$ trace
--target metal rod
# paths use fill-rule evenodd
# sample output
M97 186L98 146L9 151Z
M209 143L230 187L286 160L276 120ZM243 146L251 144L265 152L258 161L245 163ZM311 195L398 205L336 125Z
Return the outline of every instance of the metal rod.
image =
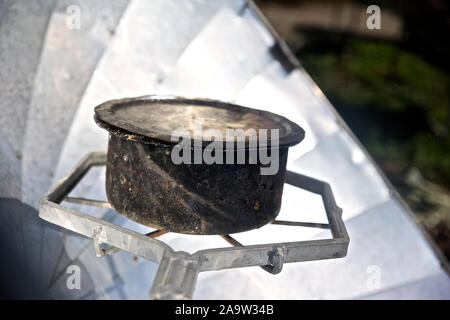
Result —
M106 163L106 153L102 152L91 152L82 159L79 162L69 173L54 186L50 190L41 200L46 200L56 204L58 204L70 193L89 170L91 167L105 165Z
M288 170L286 172L285 183L292 185L317 194L321 195L331 232L334 239L341 239L349 243L349 237L342 219L342 210L336 203L330 186L328 183L300 174Z
M282 268L283 262L283 254L279 254L279 249L273 249L276 255L277 255L277 265L273 264L272 265L270 264L264 266L260 266L260 269L261 268L267 272L272 274L276 274L280 272ZM229 235L219 235L227 242L235 247L244 247L244 245L243 245L235 239ZM269 262L274 263L270 261L273 258L271 253L269 256ZM281 260L278 260L280 258L281 256Z
M105 256L114 254L122 250L116 247L112 246L105 248L101 251L103 251L103 255ZM155 230L146 234L145 235L149 237L154 239L167 233L168 233L168 231L162 230Z
M167 233L168 233L168 231L162 230L156 230L146 234L146 236L148 236L154 239Z
M328 224L320 223L301 222L291 221L277 220L273 220L271 224L279 225L294 226L308 227L315 228L329 229L330 227Z
M67 197L62 201L64 201L72 203L88 205L106 208L110 208L111 209L112 207L109 202L97 200L88 199L75 197Z
M238 247L243 247L243 245L239 242L233 238L229 235L220 235L223 239L233 246Z

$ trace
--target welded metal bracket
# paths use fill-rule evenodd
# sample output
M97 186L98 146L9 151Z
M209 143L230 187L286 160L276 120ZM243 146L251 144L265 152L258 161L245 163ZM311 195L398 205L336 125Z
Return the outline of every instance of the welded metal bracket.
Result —
M326 239L244 246L229 235L221 236L234 247L200 250L193 254L174 250L163 242L153 238L165 232L160 230L144 235L128 229L63 206L59 203L63 201L69 201L81 204L105 207L110 207L108 202L78 198L67 197L92 166L101 166L106 164L106 154L102 152L94 152L87 155L40 200L39 216L44 220L93 239L94 247L98 257L109 255L124 250L146 259L160 264L150 294L150 299L188 299L192 298L197 278L199 272L206 271L255 266L259 266L268 272L274 274L281 272L284 263L338 258L346 256L349 242L349 238L344 224L341 217L343 212L336 204L330 187L327 183L296 173L287 171L284 183L321 195L328 220L328 224L321 224L274 220L272 224L326 228L331 230L332 238ZM104 243L110 247L103 248Z

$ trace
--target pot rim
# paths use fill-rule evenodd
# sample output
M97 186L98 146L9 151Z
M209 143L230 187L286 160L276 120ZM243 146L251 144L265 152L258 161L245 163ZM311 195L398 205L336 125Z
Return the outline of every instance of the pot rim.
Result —
M262 110L255 109L234 104L206 98L187 98L178 96L166 95L147 95L138 97L118 99L107 101L95 107L95 113L94 118L97 124L112 134L117 135L125 139L150 144L157 144L162 146L171 147L178 143L171 140L171 135L146 129L145 130L131 122L119 122L113 111L114 109L126 106L142 104L163 103L179 105L196 105L200 107L204 106L225 109L233 109L239 111L244 111L267 118L277 124L287 132L279 138L279 143L274 147L279 148L289 147L299 143L304 139L305 133L300 126L284 117L274 113ZM196 146L200 145L204 148L215 140L190 138L191 145ZM266 143L259 142L259 147L263 146L270 147L270 140ZM244 149L250 149L249 140L246 138ZM234 147L236 147L238 141L234 141ZM225 149L227 141L223 140Z

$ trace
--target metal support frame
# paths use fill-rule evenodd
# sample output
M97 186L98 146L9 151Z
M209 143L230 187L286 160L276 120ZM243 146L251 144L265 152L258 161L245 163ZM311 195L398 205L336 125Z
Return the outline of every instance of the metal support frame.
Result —
M40 200L39 216L44 220L93 239L94 246L98 257L110 255L122 250L160 264L149 297L153 299L192 299L198 272L255 266L260 266L269 273L276 274L281 271L284 263L339 258L346 256L349 243L349 237L341 217L343 212L336 204L330 187L327 183L290 171L286 173L285 183L321 195L328 220L328 224L307 223L275 220L273 224L322 228L331 229L332 239L327 239L255 245L244 246L229 235L221 236L234 247L201 250L191 254L181 251L175 251L165 243L154 238L166 232L158 230L145 235L63 206L59 203L66 201L82 204L110 208L109 202L67 197L92 166L101 166L106 164L106 152L94 152L88 154L63 178ZM104 243L110 247L103 248Z

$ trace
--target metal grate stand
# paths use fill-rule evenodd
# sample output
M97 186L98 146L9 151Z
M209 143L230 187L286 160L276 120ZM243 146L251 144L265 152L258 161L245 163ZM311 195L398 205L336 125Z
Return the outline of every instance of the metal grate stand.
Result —
M321 195L329 224L274 220L272 224L330 229L333 238L327 239L254 245L245 246L229 235L220 236L234 247L201 250L191 254L181 251L175 251L162 241L155 239L167 231L157 230L147 234L142 234L63 206L59 203L64 201L87 205L111 208L109 202L79 198L67 197L92 166L102 166L106 164L106 154L102 152L94 152L87 155L40 200L39 216L46 221L91 238L98 257L110 255L122 250L160 264L150 292L150 299L192 299L198 272L255 266L259 266L269 273L276 274L281 272L284 263L339 258L346 256L349 243L349 237L341 217L342 211L336 204L330 187L327 183L290 171L286 172L285 183ZM105 249L102 245L108 245Z

